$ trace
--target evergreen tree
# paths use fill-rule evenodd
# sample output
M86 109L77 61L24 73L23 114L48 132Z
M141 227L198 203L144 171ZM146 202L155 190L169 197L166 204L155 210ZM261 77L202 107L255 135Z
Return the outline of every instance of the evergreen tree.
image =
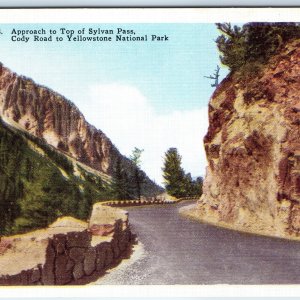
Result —
M214 81L215 82L211 84L211 87L218 87L219 83L220 72L220 68L217 64L217 68L215 70L214 74L209 76L203 76L206 78L210 79Z
M221 34L216 40L217 46L221 54L220 59L222 64L228 66L231 70L235 70L245 63L245 30L237 26L233 26L229 23L217 23L216 25Z
M170 148L165 154L164 165L162 169L163 171L163 176L165 183L166 190L171 196L175 196L176 198L189 197L200 197L202 193L202 187L203 181L202 177L197 177L195 181L189 172L186 174L184 170L181 166L181 161L182 157L179 154L176 148Z
M121 159L119 158L118 157L115 168L114 173L113 190L115 197L119 200L123 200L130 199L130 188L129 183L128 176L126 172L122 166Z
M144 150L145 149L140 149L136 147L135 147L133 151L132 152L131 156L129 158L139 169L141 166L141 156Z
M191 196L201 197L200 196L202 195L203 179L203 178L199 176L199 177L196 178L196 180L193 180L192 187L192 191Z
M182 167L181 166L181 159L182 159L178 152L176 148L169 148L165 154L164 163L164 165L162 169L163 173L163 177L165 181L165 187L167 192L172 196L174 196L178 198L186 196L185 195L185 173Z
M130 160L133 162L136 167L133 177L133 182L135 189L135 194L136 194L138 199L142 198L141 197L141 193L142 185L144 181L145 177L144 173L142 172L140 168L141 164L141 155L144 150L138 148L136 146L132 152L132 155L130 156Z
M195 193L194 188L195 188L194 186L194 182L190 173L186 174L185 173L184 182L184 189L185 197L189 197L194 196L194 191Z
M44 227L55 220L58 217L69 215L77 218L86 219L90 212L92 205L96 200L113 198L109 184L103 185L100 177L86 171L79 166L77 166L80 171L81 176L77 176L73 174L73 165L63 154L56 152L49 146L39 139L35 138L24 132L20 132L7 126L0 118L0 235L23 232L31 229ZM45 155L41 155L28 146L28 140L45 151ZM64 169L65 172L60 171Z
M270 57L278 52L285 43L292 39L300 37L300 28L299 23L247 23L241 27L237 26L233 26L229 23L217 23L216 25L222 34L216 39L217 46L221 54L220 57L222 64L228 66L231 71L234 71L242 69L241 71L253 71L257 69L252 66L258 66L267 63Z

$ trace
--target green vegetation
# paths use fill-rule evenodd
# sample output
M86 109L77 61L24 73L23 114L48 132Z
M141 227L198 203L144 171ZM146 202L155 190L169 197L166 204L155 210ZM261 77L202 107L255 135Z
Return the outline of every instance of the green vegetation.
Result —
M86 219L88 216L93 203L102 199L113 199L113 194L110 186L102 182L101 178L79 167L80 176L74 176L72 162L62 154L56 151L50 146L40 139L33 137L26 133L18 131L7 126L0 120L0 234L7 234L23 232L35 228L42 228L52 222L58 217L67 215L82 219ZM44 151L45 155L42 155L33 150L28 144L28 140Z
M220 72L220 68L217 64L217 66L215 70L213 75L207 76L203 76L206 78L213 80L214 83L211 84L211 87L218 87L219 83Z
M65 156L60 153L48 144L47 143L44 139L38 138L24 131L22 133L26 138L34 143L46 153L48 157L52 160L58 165L62 167L63 169L69 173L73 173L73 166L72 162L68 160Z
M175 196L176 198L189 197L200 197L202 193L202 185L203 181L201 177L199 177L194 181L190 173L186 174L184 170L181 166L181 157L178 152L176 148L169 148L165 154L164 165L162 169L163 171L163 175L165 182L165 186L166 190L171 196Z
M132 152L132 156L131 154L130 159L136 167L134 173L133 179L132 181L135 188L136 194L138 199L142 198L141 197L141 186L143 183L145 178L145 174L143 172L142 173L140 168L141 164L141 155L144 150L138 148L136 146Z
M140 168L141 166L141 156L144 150L145 149L140 149L136 147L135 147L132 152L132 153L129 158L136 166Z
M257 72L274 54L278 53L284 44L292 39L300 37L300 27L299 23L247 23L241 27L237 26L233 26L229 23L217 23L217 28L220 30L221 34L216 40L217 46L221 54L220 58L223 65L227 66L232 71L238 71L245 75L245 74Z
M114 197L115 199L122 200L131 199L130 192L130 184L128 175L122 165L121 159L119 158L118 157L116 164L114 172L114 178L112 188L113 192L115 196Z
M132 174L127 173L124 164L120 158L118 158L115 164L114 171L114 177L112 187L113 192L115 196L115 199L122 200L129 199L127 200L134 199L140 199L141 197L142 186L147 175L140 169L141 163L141 155L144 150L139 149L135 147L131 154L127 163L134 164L136 168Z

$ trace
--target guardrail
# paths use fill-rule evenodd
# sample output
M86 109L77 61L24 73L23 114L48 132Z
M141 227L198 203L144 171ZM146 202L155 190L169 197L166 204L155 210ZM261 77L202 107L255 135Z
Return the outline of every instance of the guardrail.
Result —
M185 197L174 200L162 199L152 199L132 200L114 200L102 202L103 205L105 205L113 207L118 207L135 206L154 205L160 205L173 204L186 200L197 200L200 198L190 197Z
M135 206L149 205L158 204L169 204L162 200L120 200L116 201L107 201L102 204L113 207L118 207Z

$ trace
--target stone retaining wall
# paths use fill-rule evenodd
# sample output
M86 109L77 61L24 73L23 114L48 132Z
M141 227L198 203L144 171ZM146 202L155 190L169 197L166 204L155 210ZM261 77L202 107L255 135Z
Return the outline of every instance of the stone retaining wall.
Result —
M114 208L102 206L100 203L94 205L92 214L89 223L83 222L70 217L60 218L46 229L32 232L26 234L9 237L2 237L0 244L0 267L0 285L51 285L84 284L95 280L109 268L117 263L130 252L133 239L128 222L128 216L127 212Z

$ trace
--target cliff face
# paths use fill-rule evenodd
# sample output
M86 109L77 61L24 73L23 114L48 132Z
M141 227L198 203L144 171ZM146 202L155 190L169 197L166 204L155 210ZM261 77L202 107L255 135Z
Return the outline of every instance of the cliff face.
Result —
M209 128L204 141L208 162L207 172L204 184L204 192L196 207L190 210L190 214L205 221L230 228L257 233L285 237L300 237L300 46L299 40L286 46L280 54L272 58L261 74L242 83L235 74L229 75L219 86L212 97L209 104Z
M108 175L112 176L115 164L118 158L121 158L122 163L129 174L134 174L135 170L135 166L125 157L121 155L117 149L107 137L104 133L87 123L82 115L76 106L62 96L45 87L37 85L30 79L18 75L12 72L8 69L0 65L0 114L5 121L13 125L24 129L31 134L37 137L42 138L49 144L53 146L62 152L95 169ZM161 192L161 189L148 178L146 178L143 191L144 195L152 195Z

